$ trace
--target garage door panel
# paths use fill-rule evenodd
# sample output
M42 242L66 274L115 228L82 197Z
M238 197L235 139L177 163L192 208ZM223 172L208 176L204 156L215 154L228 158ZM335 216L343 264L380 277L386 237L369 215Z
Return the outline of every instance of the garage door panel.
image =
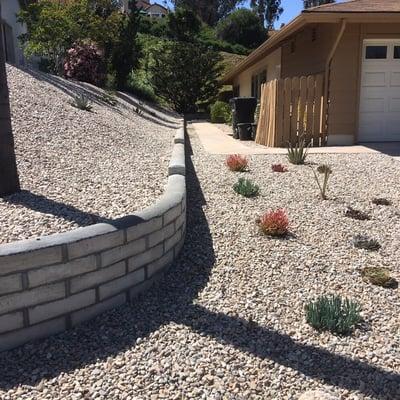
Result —
M392 72L390 76L390 86L393 87L400 87L400 71L398 72Z
M391 98L389 104L389 111L392 112L400 113L400 98Z
M384 87L387 85L386 80L386 73L384 72L365 72L363 76L363 86L366 87Z
M380 113L384 112L385 108L385 99L381 98L365 98L361 106L361 112L370 113Z

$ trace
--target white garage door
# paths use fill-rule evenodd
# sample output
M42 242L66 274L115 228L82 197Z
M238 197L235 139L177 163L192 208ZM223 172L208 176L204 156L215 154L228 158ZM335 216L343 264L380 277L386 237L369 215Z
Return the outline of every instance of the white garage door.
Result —
M400 141L400 40L364 40L360 99L359 142L395 141Z

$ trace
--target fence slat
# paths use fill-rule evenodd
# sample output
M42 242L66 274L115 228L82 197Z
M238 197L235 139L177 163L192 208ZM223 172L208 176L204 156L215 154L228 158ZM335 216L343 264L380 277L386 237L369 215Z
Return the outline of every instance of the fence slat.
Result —
M315 147L319 146L324 143L322 136L322 124L323 120L322 116L323 94L323 87L324 75L320 74L316 76L315 89L315 98L314 113L313 142L313 146Z
M276 142L279 147L286 146L284 135L284 122L285 118L284 99L284 80L278 79L276 85L277 83L276 96L277 96L276 101L276 125L275 123L276 134L275 132Z
M297 77L293 77L292 80L291 100L292 106L290 132L290 136L289 141L292 143L296 143L298 140L298 127L299 123L298 116L299 107L300 85L300 79Z
M298 109L298 136L299 138L303 137L306 132L306 115L307 93L307 77L303 76L299 78L300 84L300 89Z
M291 101L292 81L289 77L284 80L284 93L282 98L283 106L283 117L284 119L283 124L282 141L279 145L285 148L290 140L291 120Z
M314 110L315 94L315 76L307 76L307 96L306 115L305 123L306 125L305 130L306 136L306 140L307 144L311 143L314 136L313 129L314 124L313 123L314 118L315 114Z

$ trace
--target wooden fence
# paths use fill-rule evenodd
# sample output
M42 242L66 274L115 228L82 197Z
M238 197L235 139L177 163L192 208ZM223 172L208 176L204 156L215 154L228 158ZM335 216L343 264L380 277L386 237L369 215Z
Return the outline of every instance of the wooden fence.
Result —
M256 138L256 142L263 145L271 147L285 147L290 143L295 144L302 136L310 146L322 146L326 144L326 136L324 132L323 99L323 74L315 75L282 79L272 80L262 85L261 95L260 112Z

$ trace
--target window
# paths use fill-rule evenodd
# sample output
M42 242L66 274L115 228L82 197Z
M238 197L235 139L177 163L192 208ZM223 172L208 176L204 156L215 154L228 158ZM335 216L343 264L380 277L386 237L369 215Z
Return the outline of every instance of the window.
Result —
M386 59L387 57L387 46L380 46L376 45L378 46L366 46L366 53L365 58L368 59Z
M266 82L267 82L267 72L268 71L264 70L260 73L252 76L251 91L251 93L252 97L256 97L258 100L261 96L261 85Z
M394 49L394 59L400 59L400 46L396 46L395 44Z

